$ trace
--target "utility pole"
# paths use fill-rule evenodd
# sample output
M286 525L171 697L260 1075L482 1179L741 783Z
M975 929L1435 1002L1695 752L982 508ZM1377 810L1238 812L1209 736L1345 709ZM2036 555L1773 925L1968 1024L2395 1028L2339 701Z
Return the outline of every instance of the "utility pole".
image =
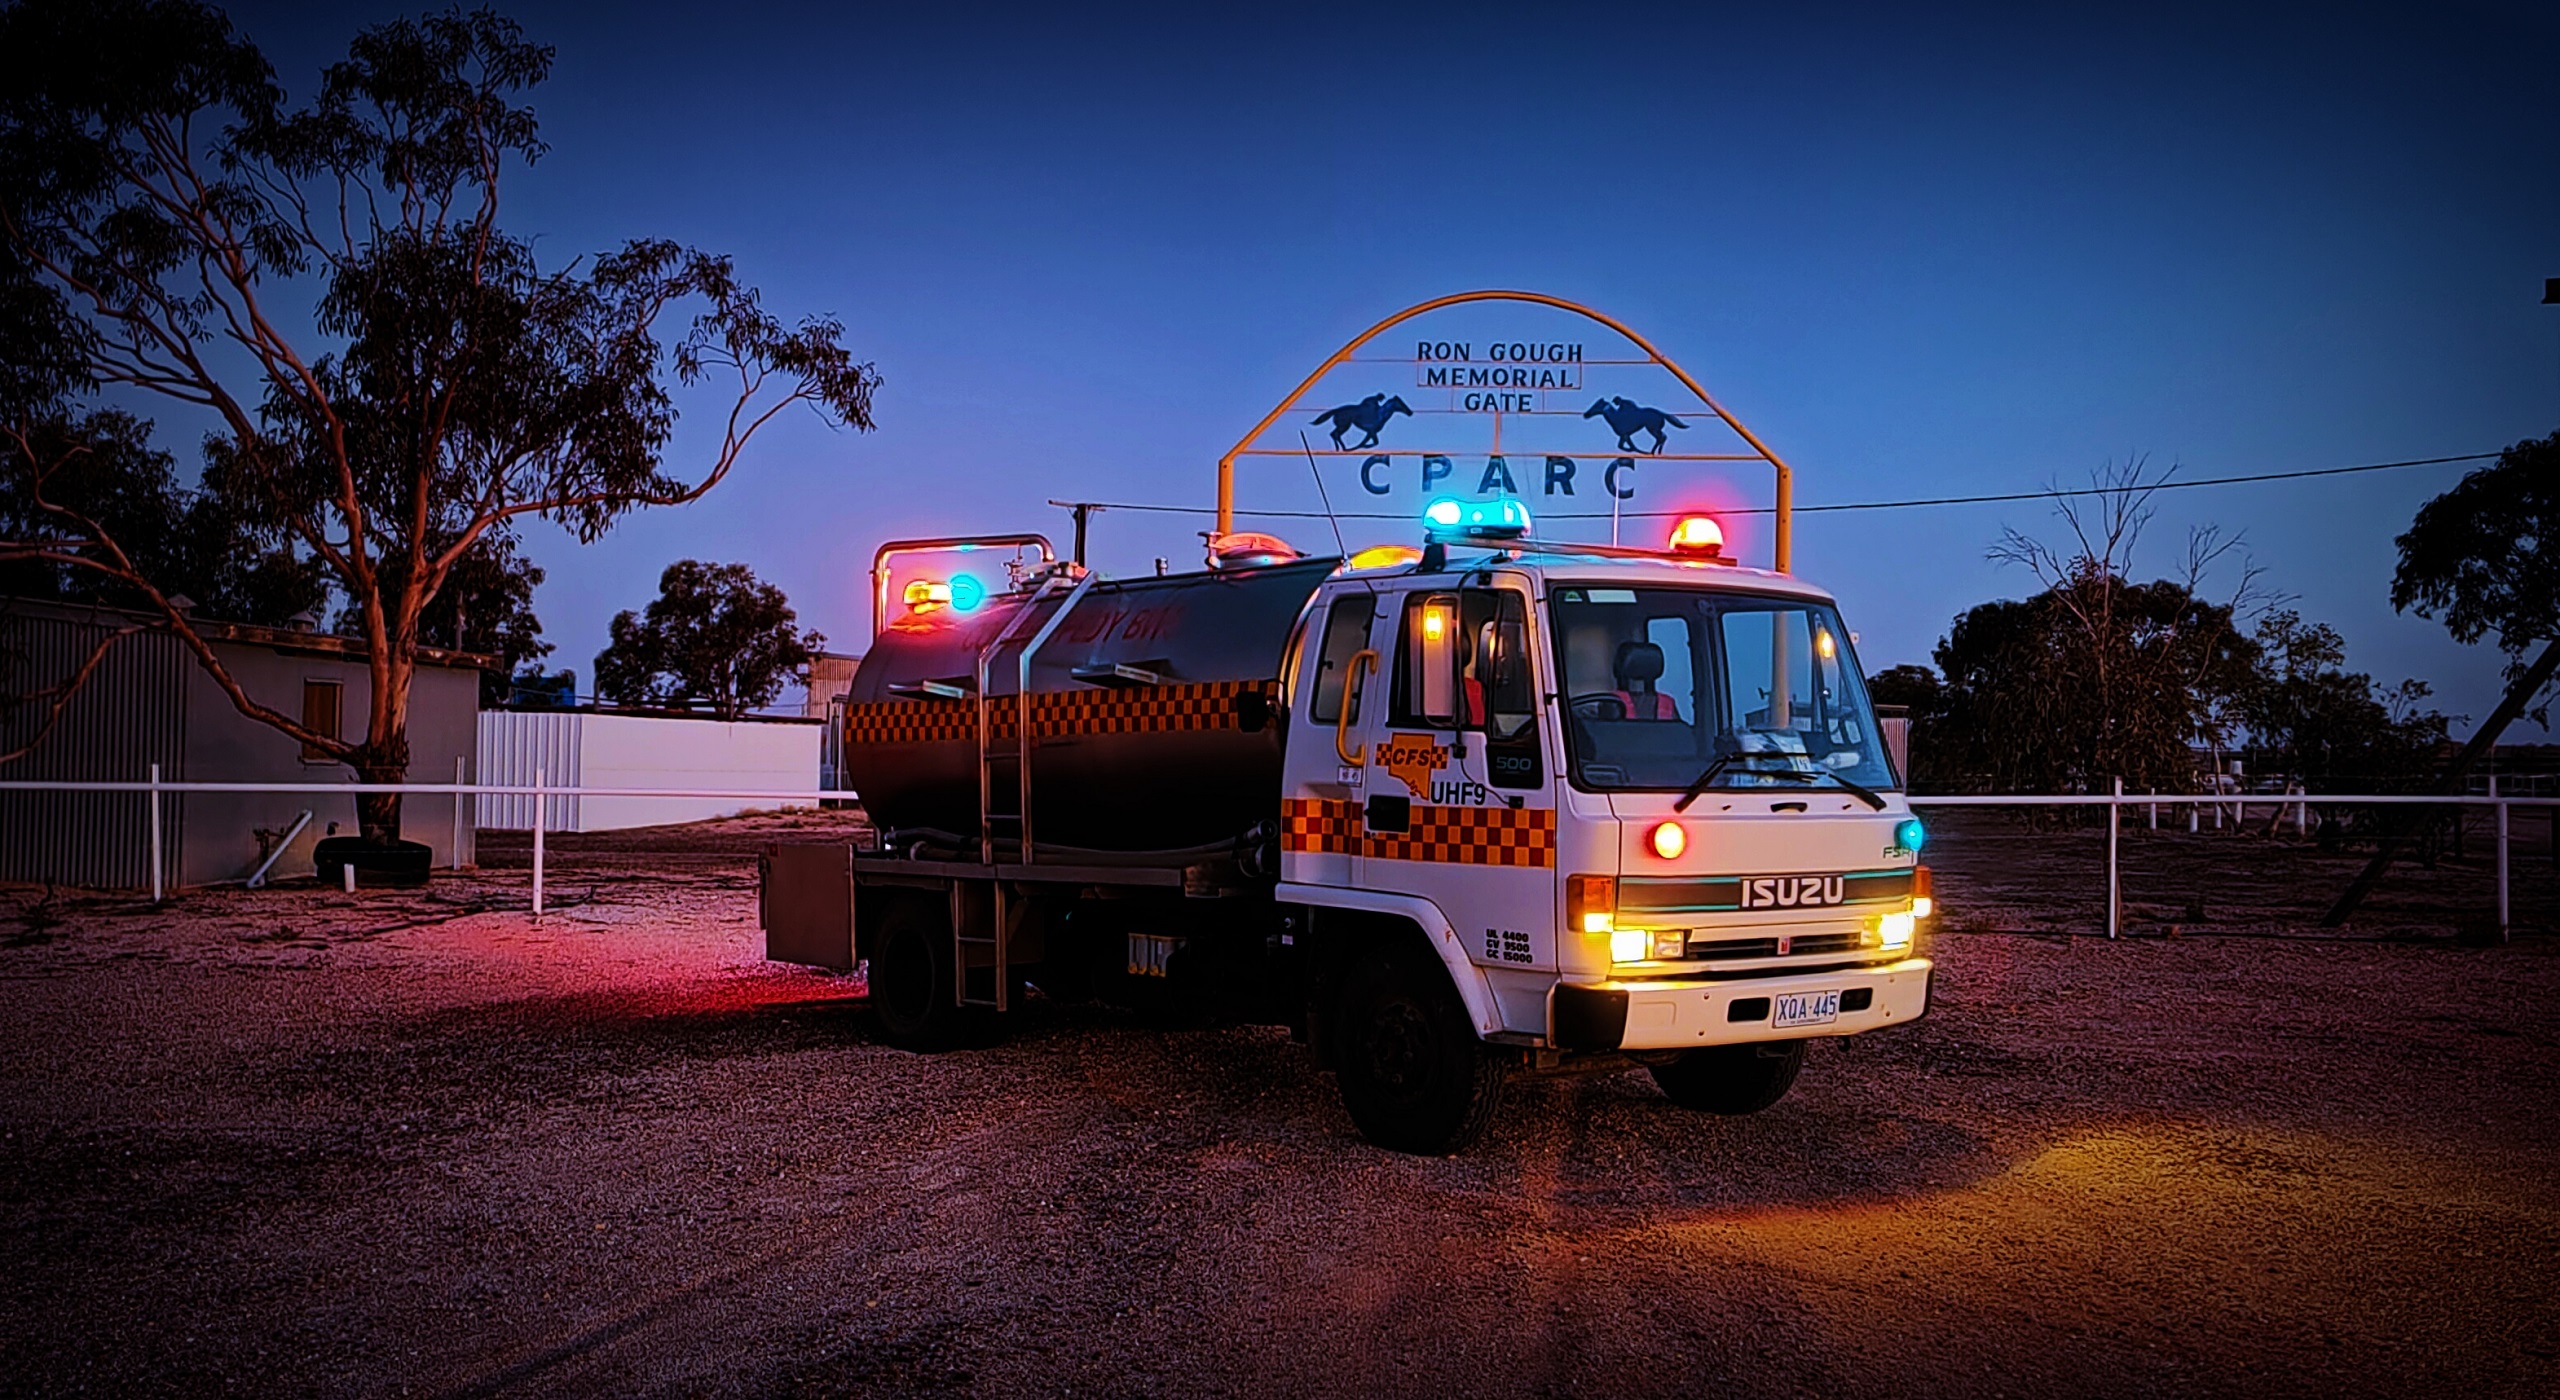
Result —
M1087 538L1089 517L1092 512L1108 509L1103 503L1071 501L1052 499L1047 504L1071 511L1073 523L1072 561L1079 566L1087 565Z

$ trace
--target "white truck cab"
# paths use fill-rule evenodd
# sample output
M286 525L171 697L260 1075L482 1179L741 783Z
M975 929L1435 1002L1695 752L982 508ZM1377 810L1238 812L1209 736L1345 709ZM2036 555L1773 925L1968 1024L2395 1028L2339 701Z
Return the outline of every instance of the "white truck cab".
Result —
M1748 1112L1782 1096L1801 1062L1802 1041L1911 1023L1927 1011L1931 969L1916 940L1931 903L1921 837L1866 696L1853 642L1830 595L1796 578L1723 562L1509 538L1497 527L1471 543L1445 539L1424 561L1342 571L1313 596L1286 664L1288 728L1279 899L1308 908L1407 919L1422 929L1480 1041L1542 1053L1635 1052L1690 1106Z

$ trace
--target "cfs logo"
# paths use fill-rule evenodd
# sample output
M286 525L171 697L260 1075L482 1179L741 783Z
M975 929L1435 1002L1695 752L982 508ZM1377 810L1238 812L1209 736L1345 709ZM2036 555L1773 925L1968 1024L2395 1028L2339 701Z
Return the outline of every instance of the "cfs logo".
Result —
M1807 907L1837 905L1845 901L1845 880L1840 874L1772 877L1745 877L1741 882L1741 907L1745 909Z
M1432 800L1432 776L1449 767L1450 751L1431 736L1398 734L1375 744L1373 763L1407 785L1416 800Z

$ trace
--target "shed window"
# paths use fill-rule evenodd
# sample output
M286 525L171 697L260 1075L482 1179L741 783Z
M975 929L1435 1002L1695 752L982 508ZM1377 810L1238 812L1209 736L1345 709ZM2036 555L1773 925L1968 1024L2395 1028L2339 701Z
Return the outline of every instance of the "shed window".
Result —
M306 729L332 740L340 738L343 703L343 684L337 681L305 680L303 687L301 722ZM301 760L307 763L335 762L334 755L306 742L301 748Z

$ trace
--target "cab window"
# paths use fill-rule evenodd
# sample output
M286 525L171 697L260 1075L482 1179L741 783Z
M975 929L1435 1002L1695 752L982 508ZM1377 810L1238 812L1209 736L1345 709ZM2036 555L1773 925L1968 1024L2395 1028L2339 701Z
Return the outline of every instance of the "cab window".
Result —
M1413 592L1400 606L1390 722L1397 727L1477 732L1487 737L1489 781L1500 788L1536 787L1544 782L1537 726L1537 695L1530 660L1526 603L1520 594L1498 588Z
M1329 725L1341 720L1345 679L1352 659L1367 646L1375 605L1375 596L1365 590L1340 596L1326 614L1320 645L1316 653L1310 719ZM1356 695L1350 720L1356 723L1360 714Z

